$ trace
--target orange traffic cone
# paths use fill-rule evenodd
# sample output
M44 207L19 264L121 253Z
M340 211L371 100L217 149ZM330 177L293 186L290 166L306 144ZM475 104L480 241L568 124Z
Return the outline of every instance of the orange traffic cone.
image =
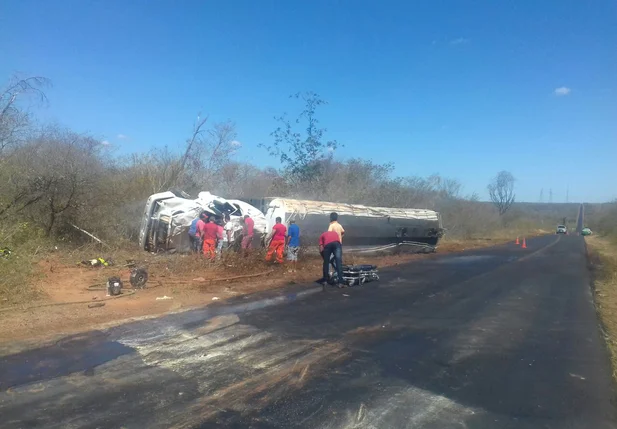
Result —
M523 238L523 240L521 248L526 249L527 247L525 238Z
M519 245L520 244L518 235L515 242L516 245Z

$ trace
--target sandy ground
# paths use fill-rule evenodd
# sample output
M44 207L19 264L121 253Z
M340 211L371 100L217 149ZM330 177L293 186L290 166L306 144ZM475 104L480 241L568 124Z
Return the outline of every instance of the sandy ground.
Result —
M289 265L278 266L268 265L257 255L248 259L231 256L222 262L211 265L192 255L172 255L160 256L148 255L144 261L137 261L138 265L147 267L149 278L146 288L118 299L105 300L107 292L86 290L90 285L103 284L109 276L120 276L127 288L130 269L116 266L101 268L93 268L70 263L57 256L52 256L38 263L43 278L36 286L44 298L13 309L0 309L0 345L7 346L10 342L28 340L34 341L46 338L64 335L125 322L132 319L203 306L218 300L259 291L278 288L291 284L310 284L320 277L321 261L315 257L307 258L299 263L294 272ZM399 254L386 256L358 257L349 256L345 262L349 264L370 263L383 267L395 265L432 256L426 255ZM447 242L439 247L438 254L497 244L504 240L479 240L471 242ZM264 273L268 274L255 277L231 280L220 280L234 276ZM89 308L89 303L104 302L104 307Z
M594 286L594 298L596 305L602 324L603 334L610 352L613 369L613 377L617 382L617 243L608 239L596 236L586 237L590 266L593 278Z

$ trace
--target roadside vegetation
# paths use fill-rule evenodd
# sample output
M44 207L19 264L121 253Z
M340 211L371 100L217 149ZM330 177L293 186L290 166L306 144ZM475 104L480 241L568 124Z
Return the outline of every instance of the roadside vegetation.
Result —
M458 180L435 175L428 177L395 177L392 164L380 164L361 158L341 160L335 156L339 143L327 138L327 130L319 126L318 113L327 103L313 92L296 94L298 115L283 115L274 121L271 142L262 146L280 168L261 168L235 160L235 155L243 150L232 121L212 123L207 116L199 115L193 125L187 118L187 135L169 142L169 146L127 156L118 156L113 144L93 136L51 124L40 124L30 111L31 106L48 103L46 92L52 83L41 77L15 77L0 90L0 249L9 249L0 259L0 307L41 298L36 286L42 261L69 256L74 263L85 248L90 258L131 253L137 258L143 257L135 245L144 203L150 194L173 189L195 195L203 189L228 198L278 196L335 201L379 206L428 208L440 211L447 231L444 245L467 247L488 244L536 233L551 232L564 215L575 219L577 205L518 204L515 199L515 179L508 171L499 172L487 186L492 202L481 202L476 194L467 194ZM94 246L91 238L82 229L101 239L104 244Z
M617 382L617 202L594 206L588 215L588 222L595 235L586 237L589 254L589 260L592 271L596 306L603 326L603 332L610 352L613 369L613 377Z

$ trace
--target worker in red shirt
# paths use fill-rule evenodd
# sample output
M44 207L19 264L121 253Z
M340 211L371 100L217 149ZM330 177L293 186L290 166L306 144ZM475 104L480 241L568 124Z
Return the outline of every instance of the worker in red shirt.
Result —
M245 250L245 251L251 248L254 232L254 221L249 215L245 215L244 217L243 236L241 244L241 248Z
M347 286L343 279L342 266L342 247L339 234L335 231L326 231L319 237L319 245L320 253L323 258L323 277L317 282L324 283L328 282L329 276L329 266L332 255L334 255L334 260L336 265L337 277L338 275L337 282L339 287L345 287Z
M204 211L199 214L199 219L196 226L196 241L198 241L197 246L197 253L204 250L203 249L203 228L204 228L208 221L208 215L209 214Z
M275 220L276 224L274 225L271 234L270 232L271 238L266 257L267 262L271 261L276 252L276 262L282 265L283 261L283 255L285 244L287 230L286 226L281 223L282 219L278 216Z
M203 241L203 255L211 260L215 260L216 256L216 249L218 240L219 230L218 226L215 222L214 216L210 216L207 223L202 227L201 232L201 237Z
M199 226L205 222L201 219L205 219L205 215L204 212L200 212L197 218L193 220L189 229L188 232L192 252L197 253L201 252L202 246L199 230Z

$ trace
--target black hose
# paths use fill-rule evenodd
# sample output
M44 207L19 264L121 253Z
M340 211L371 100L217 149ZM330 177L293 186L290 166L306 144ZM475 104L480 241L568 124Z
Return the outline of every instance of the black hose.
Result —
M97 283L99 284L94 284L87 287L85 289L89 291L103 291L107 290L107 286L106 283ZM159 285L150 286L146 289L150 289L161 286L161 284L157 284ZM132 287L128 288L125 288L128 290L135 291L139 289L137 288Z
M24 310L22 311L38 308L55 306L59 306L75 304L89 304L94 302L98 302L110 300L130 296L135 294L135 290L131 290L126 293L120 295L107 297L94 301L95 300L79 301L62 302L48 303L42 304L26 307L17 306L5 308L0 309L0 313L15 310Z

